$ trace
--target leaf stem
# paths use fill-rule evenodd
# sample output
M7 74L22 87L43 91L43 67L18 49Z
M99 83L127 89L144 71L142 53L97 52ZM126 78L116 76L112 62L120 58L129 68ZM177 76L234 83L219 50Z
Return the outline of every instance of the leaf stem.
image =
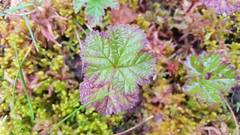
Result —
M86 25L88 29L92 32L93 31L92 27L88 24L86 22L85 26Z
M148 121L154 118L154 116L152 115L150 116L141 122L134 126L122 132L115 134L113 135L124 135L135 129L139 127Z

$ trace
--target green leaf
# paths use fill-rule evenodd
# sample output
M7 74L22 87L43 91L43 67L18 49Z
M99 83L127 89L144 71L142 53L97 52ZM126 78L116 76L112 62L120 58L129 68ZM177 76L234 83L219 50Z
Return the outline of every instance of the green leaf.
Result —
M85 6L85 13L88 19L88 21L91 26L95 26L101 23L102 17L103 17L105 13L104 10L109 7L111 8L115 8L118 7L118 3L117 0L74 0L73 6L75 13L79 12L82 7Z
M24 9L28 7L34 6L34 3L33 2L29 2L27 3L23 2L18 5L19 6L12 7L4 11L4 12L8 14L12 14L18 11L19 10Z
M230 88L234 86L236 83L236 75L234 70L229 67L229 66L224 64L221 62L221 58L219 55L213 54L209 56L207 56L204 54L199 57L199 59L195 56L189 56L186 62L186 67L189 73L189 80L185 86L184 88L189 94L194 95L203 100L209 102L213 102L217 103L221 102L221 94L228 92Z
M73 2L73 6L75 13L79 12L81 9L85 4L88 0L74 0Z
M201 64L200 66L201 63L197 60L196 56L192 56L187 58L189 59L187 60L185 65L189 70L192 76L193 75L200 75L202 71L201 70Z
M5 10L0 12L0 16L6 16L14 14L18 11L21 10L31 7L36 6L41 6L43 1L44 0L38 0L36 1L32 0L28 2L22 2L17 5L18 6L11 7ZM24 15L22 16L30 14L32 12L24 12L17 15Z
M88 65L86 69L86 77L90 79L96 79L96 83L100 84L104 82L110 83L115 87L117 87L126 93L130 93L136 91L137 87L137 84L141 84L143 82L148 79L148 78L153 72L154 68L153 63L154 65L154 60L151 55L140 51L144 46L146 37L144 33L140 30L138 28L127 25L119 25L110 27L106 33L102 33L94 32L88 35L83 49L82 57L84 62Z

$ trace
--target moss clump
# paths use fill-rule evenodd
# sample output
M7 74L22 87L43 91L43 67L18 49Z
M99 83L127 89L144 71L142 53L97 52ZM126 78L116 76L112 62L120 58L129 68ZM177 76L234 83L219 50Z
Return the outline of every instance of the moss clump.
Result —
M150 85L143 87L143 95L144 99L143 106L143 110L148 116L153 115L156 117L146 125L150 128L150 132L147 134L156 135L160 133L163 135L174 134L183 135L200 134L203 127L208 126L219 126L224 121L228 126L229 134L233 131L235 127L230 114L229 114L228 110L224 109L221 105L209 105L205 103L201 103L194 98L188 96L183 93L181 85L185 82L184 76L186 75L185 71L182 66L179 66L174 76L169 76L166 69L164 68L165 64L165 61L159 61L157 67L158 71L156 79L154 83Z
M229 45L230 49L230 57L231 63L232 63L238 68L236 69L240 69L240 43L231 43L233 44Z
M184 94L177 93L173 94L171 91L172 87L165 79L159 79L156 84L151 88L145 88L145 95L144 93L145 100L144 107L148 115L155 114L155 120L151 121L148 125L151 130L149 134L153 135L157 135L159 132L163 135L173 134L184 135L190 135L194 133L199 133L199 129L204 126L213 124L217 124L219 125L222 121L226 122L230 131L228 132L232 132L234 128L234 124L231 119L231 116L227 110L223 110L220 105L209 106L203 103L199 103L196 99L189 97Z
M90 108L80 110L74 115L59 125L58 122L62 120L69 114L81 106L79 99L79 84L82 76L80 75L75 78L74 73L81 73L81 70L73 71L73 67L67 65L68 60L74 60L81 52L80 47L81 41L87 33L91 31L86 23L87 19L84 15L83 9L75 15L72 6L72 0L52 0L49 12L44 13L42 9L37 11L42 20L48 18L53 35L57 37L56 42L46 41L46 34L41 33L45 25L41 25L38 21L30 20L31 25L36 39L39 46L39 52L36 51L31 39L28 29L23 19L18 16L17 19L10 17L7 19L0 17L0 114L0 135L8 135L12 134L23 135L29 135L48 134L55 135L59 134L70 135L91 135L100 134L109 135L115 132L120 132L142 121L142 115L150 116L154 114L154 119L147 122L148 128L138 128L136 134L140 131L145 130L148 134L165 135L173 134L182 135L200 134L199 129L208 126L220 127L220 123L226 123L230 134L234 126L228 111L218 105L212 106L204 103L200 103L195 99L183 94L182 87L186 80L187 73L182 67L181 62L185 61L187 55L194 53L199 54L203 52L219 52L227 55L226 59L235 65L239 70L240 66L240 13L235 13L230 16L218 15L200 6L188 11L191 3L184 1L169 0L158 2L155 0L142 1L134 0L119 0L120 4L126 4L138 14L135 23L145 30L149 40L149 45L156 45L156 50L160 52L157 68L157 72L153 79L155 82L148 86L143 86L143 99L141 111L135 112L129 116L123 117L123 115L107 116L102 116ZM16 55L22 64L23 76L27 86L27 92L29 93L35 119L31 120L30 111L22 83L18 76L19 66L16 59ZM111 17L111 12L108 8L102 24L92 29L97 30L105 30L110 23ZM5 9L10 6L10 2L6 0L0 4L0 9ZM57 16L61 16L61 19L51 19ZM15 54L15 45L19 53ZM82 66L79 59L78 67ZM169 46L164 44L169 42Z
M60 46L50 42L48 44L35 33L39 46L39 52L35 51L23 19L19 19L18 22L10 21L10 23L4 20L0 20L1 27L2 31L0 32L1 38L2 36L0 49L4 47L4 54L0 55L0 103L0 116L5 116L7 117L0 130L0 134L8 135L8 134L31 135L36 135L41 133L52 134L57 134L61 133L65 135L94 134L112 134L112 127L117 125L122 121L121 116L104 117L91 109L84 109L78 112L72 117L60 125L59 125L58 129L53 128L61 120L76 109L80 107L81 103L79 101L79 84L74 77L73 73L65 63L66 57L72 57L75 55L80 53L79 45L75 31L77 25L81 27L84 21L80 11L79 16L74 15L72 9L68 6L61 4L62 1L56 0L53 6L61 16L68 17L67 23L67 27L62 36L62 46ZM27 87L27 91L30 96L35 120L31 121L29 106L20 80L18 74L19 68L16 59L17 54L19 61L23 62L22 67L23 74ZM78 33L80 37L85 34L84 29ZM15 53L14 46L16 45L18 54ZM58 31L54 31L57 35L61 35ZM37 28L34 23L33 29ZM73 1L67 1L70 3Z

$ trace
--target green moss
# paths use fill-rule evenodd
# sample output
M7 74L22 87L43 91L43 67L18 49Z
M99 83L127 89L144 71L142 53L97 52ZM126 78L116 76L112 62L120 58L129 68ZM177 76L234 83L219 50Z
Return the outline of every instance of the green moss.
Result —
M240 69L240 43L231 43L233 44L229 45L230 49L230 57L231 63L232 63L238 68L236 69Z
M231 119L231 115L227 112L222 110L220 106L212 107L214 106L210 107L208 105L199 103L194 99L190 98L187 102L184 98L186 97L179 94L175 94L167 98L174 98L170 100L173 100L180 99L183 101L178 103L166 104L164 108L159 108L159 113L162 115L163 121L159 123L157 122L150 122L149 125L152 129L151 134L155 135L156 134L160 132L164 135L172 134L185 135L190 135L193 133L197 133L197 128L199 127L203 127L211 123L211 122L220 123L223 121L227 122L229 130L233 132L234 126L234 125ZM156 110L153 105L150 112L154 111L154 109L156 113ZM187 104L187 106L184 105Z
M81 105L79 101L79 83L74 78L72 73L64 62L65 56L73 56L80 53L80 50L76 34L75 34L74 29L80 31L79 36L82 37L85 33L83 28L83 31L76 29L76 22L80 27L84 22L80 12L76 17L69 6L61 6L64 4L59 4L61 1L56 0L55 7L57 8L60 15L68 17L67 28L64 34L68 40L61 46L49 44L49 46L43 46L42 41L37 42L41 45L38 53L34 52L34 46L29 53L27 53L31 44L31 40L29 37L27 29L23 27L14 27L21 24L13 23L8 23L4 21L0 21L2 30L0 35L6 35L6 38L1 40L5 47L3 56L0 55L0 86L2 99L0 107L0 112L1 116L7 116L7 119L4 125L4 129L0 129L4 135L10 134L27 135L36 135L40 133L35 128L47 121L49 125L43 129L52 134L57 134L61 133L65 135L94 134L112 134L112 126L116 125L122 121L121 116L104 117L93 110L84 109L77 113L71 118L62 123L58 130L51 130L53 126L54 126L65 117ZM29 115L29 109L20 81L15 81L18 71L18 66L15 57L14 49L12 45L16 43L18 50L18 56L21 62L25 58L26 58L22 66L26 81L28 88L28 92L32 92L31 99L35 116L35 120L32 124ZM13 27L13 31L3 31L7 27ZM16 82L16 89L13 87Z
M37 84L28 84L33 94L32 99L33 108L35 113L36 120L50 120L53 125L62 119L73 111L80 106L79 97L78 83L74 83L74 80L69 79L65 80L60 80L51 76L46 74L46 70L50 70L52 72L60 75L62 71L61 70L65 66L63 61L63 57L57 52L53 50L45 50L41 49L42 53L38 54L41 57L29 56L28 61L32 61L39 64L40 68L36 66L36 65L32 67L32 77L37 78ZM8 126L11 130L13 134L20 133L26 135L35 134L32 130L33 126L30 122L29 109L27 105L27 102L22 92L18 89L15 96L14 103L12 98L14 90L9 81L1 81L0 90L1 88L4 100L0 107L0 113L7 115L13 114L9 119ZM60 132L67 135L78 134L111 134L111 127L109 127L108 123L113 117L107 119L93 111L81 111L72 119L68 120L60 126ZM17 74L16 65L11 65L10 59L6 64L8 69L14 69L5 71L10 75L13 82L14 82L14 78ZM29 67L25 68L25 63L23 69L26 72ZM71 75L69 71L63 75ZM13 60L13 56L8 58ZM53 59L49 61L50 57ZM30 82L32 79L28 78ZM40 63L36 62L40 60ZM44 59L48 59L44 61ZM12 87L12 89L8 88Z

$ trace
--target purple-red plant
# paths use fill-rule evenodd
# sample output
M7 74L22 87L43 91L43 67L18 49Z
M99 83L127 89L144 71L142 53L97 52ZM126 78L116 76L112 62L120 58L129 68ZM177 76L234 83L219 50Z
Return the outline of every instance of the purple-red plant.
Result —
M65 24L66 23L62 22L66 20L66 18L62 17L61 16L57 14L56 9L52 7L52 5L51 0L44 0L42 4L41 8L40 8L30 15L30 16L34 23L38 26L40 30L42 35L49 41L56 42L57 37L53 34L55 33L53 32L55 27L58 26L60 27L62 33L64 32L65 28ZM61 23L58 22L62 21L61 22Z
M202 2L205 6L214 10L215 10L216 13L221 14L225 13L227 14L231 14L235 12L239 12L240 10L240 1L238 0L200 0L200 2Z

